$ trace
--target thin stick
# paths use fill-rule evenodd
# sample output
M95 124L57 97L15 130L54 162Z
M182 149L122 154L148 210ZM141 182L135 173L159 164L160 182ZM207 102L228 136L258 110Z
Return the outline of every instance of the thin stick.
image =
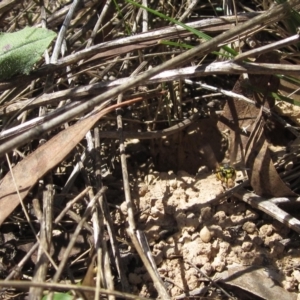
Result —
M5 287L11 287L20 289L24 289L28 290L32 286L36 287L40 287L46 289L53 289L67 291L65 290L70 290L84 292L91 292L95 293L96 289L95 287L91 287L79 285L66 284L52 283L47 283L27 281L19 281L15 280L9 281L4 281L0 280L0 286ZM121 299L144 300L154 300L154 299L142 297L135 295L130 294L101 288L99 292L106 295L113 295L120 298Z
M229 297L229 299L235 300L235 297L233 297L229 294L218 284L206 274L194 264L188 261L184 261L187 263L197 270L199 272L207 279L208 279L210 283L219 289L228 297Z
M190 80L185 80L186 83L191 84L196 84L200 86L205 89L212 91L219 92L227 96L234 98L238 100L241 100L251 105L256 105L255 101L252 100L244 96L231 91L229 91L209 85L204 83L198 82L194 82ZM280 123L287 129L297 137L299 137L300 133L293 127L289 124L282 118L273 111L269 109L266 107L262 107L262 109L265 113L273 115L279 123ZM243 130L243 128L241 128L241 133Z
M20 271L23 266L26 262L36 250L38 247L39 243L37 241L17 265L15 269L11 270L13 271L4 279L7 281L11 280L17 273L20 273ZM88 192L91 187L88 187L84 190L72 200L68 202L66 206L60 214L56 218L54 221L54 224L58 224L70 208L71 206L79 200Z
M240 61L244 59L252 57L256 57L261 54L269 52L275 49L277 50L278 49L286 46L291 44L298 43L300 35L298 34L292 36L282 40L263 46L256 48L240 54L236 56L233 60L234 62Z
M52 241L53 215L52 211L53 205L53 188L52 177L50 173L46 178L50 182L46 185L46 189L43 194L43 222L41 223L40 240L40 246L38 252L33 281L42 282L46 279L49 261L46 254L44 252L44 248L48 252L50 252L51 245ZM30 300L37 300L41 299L43 292L43 288L32 287L29 292Z
M104 193L107 188L105 187L104 187L100 189L92 200L88 205L80 221L77 226L71 239L65 251L62 259L54 276L52 280L54 282L58 282L66 263L69 258L69 255L73 248L77 238L82 228L88 217L91 213L93 209L93 207L99 197Z
M248 62L243 63L231 61L223 61L213 63L165 71L161 72L157 75L147 80L143 83L145 85L185 79L189 79L193 77L204 77L208 75L227 74L241 74L245 73L252 74L264 74L268 75L279 74L293 76L299 75L300 69L300 65L280 64L250 63ZM128 78L122 78L111 81L87 85L83 87L77 87L68 89L61 91L41 95L40 97L30 99L22 101L22 103L14 103L0 108L0 115L13 112L20 109L31 109L40 105L44 105L60 101L71 96L79 100L92 94L101 93L105 90L110 89L125 83L130 79ZM21 128L26 125L22 125L3 131L0 136L3 137L9 133L18 130L14 128ZM49 119L49 113L44 119L40 118L39 123ZM32 126L33 126L37 123L32 120L26 122Z
M80 0L73 0L73 2L66 16L57 38L53 51L50 62L52 63L56 63L60 52L61 51L61 47L68 28L70 24L72 18L78 5L80 2Z
M189 62L196 56L208 54L216 49L220 44L225 42L229 39L239 35L244 32L244 31L257 25L264 25L281 19L285 17L295 5L300 4L300 0L291 0L276 6L272 9L252 19L221 34L210 40L203 43L194 48L189 50L142 74L132 79L118 87L112 89L100 95L93 98L89 101L69 110L68 117L69 121L78 115L90 110L104 101L112 98L125 91L142 83L152 77L158 74L162 71L179 66L181 64ZM34 128L10 141L1 145L0 146L0 155L1 155L23 144L30 139L38 138L41 134L41 132L51 130L65 122L66 116L62 116L48 122L48 124L43 124Z

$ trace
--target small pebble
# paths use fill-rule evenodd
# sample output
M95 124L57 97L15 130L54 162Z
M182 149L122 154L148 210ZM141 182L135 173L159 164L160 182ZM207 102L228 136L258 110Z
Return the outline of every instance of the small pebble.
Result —
M210 241L212 237L211 233L210 232L206 226L205 226L201 229L200 233L200 237L202 241L206 243L210 242Z
M249 252L250 251L252 247L252 243L250 242L243 242L242 247L241 247L244 252Z
M245 222L242 228L245 231L250 234L254 233L256 230L256 225L252 222Z

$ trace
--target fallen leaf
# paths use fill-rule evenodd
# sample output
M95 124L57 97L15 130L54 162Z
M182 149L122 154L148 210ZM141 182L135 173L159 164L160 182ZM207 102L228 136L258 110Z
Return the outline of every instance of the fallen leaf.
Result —
M238 287L264 299L269 300L279 299L284 300L297 300L297 294L292 292L285 291L280 285L281 278L279 273L274 270L270 268L255 267L255 266L248 267L244 267L232 267L218 275L218 280L230 285Z
M246 163L247 171L250 183L255 193L260 196L275 197L286 197L290 196L294 197L298 195L291 191L288 186L284 183L278 174L274 166L265 136L264 131L264 127L263 120L261 117L257 125L254 130L249 139L247 147L249 150L246 154Z
M284 135L282 127L277 127L276 123L267 116L262 114L261 107L263 106L271 110L274 105L274 99L268 95L272 92L277 92L279 85L279 79L272 75L249 75L249 81L241 76L235 85L233 91L254 100L256 105L251 105L237 99L229 99L224 108L224 113L222 117L223 124L219 123L218 126L222 131L229 127L230 132L229 137L229 157L231 163L237 162L240 163L242 168L246 166L250 183L256 194L262 196L272 196L276 197L285 196L296 196L281 179L277 172L272 161L268 144L265 134L268 134L268 139L282 139ZM259 57L255 62L260 62L275 63L279 62L279 57L275 54L269 53ZM273 129L265 130L268 126ZM264 118L268 120L265 123Z
M46 173L63 160L70 152L84 137L90 128L103 116L119 107L130 105L143 99L144 98L138 98L126 101L119 104L113 105L89 117L62 131L25 158L13 168L13 175L21 198L24 199L28 193L38 180L43 177ZM19 199L11 172L9 172L4 178L0 186L0 226L4 221L17 206L19 203Z

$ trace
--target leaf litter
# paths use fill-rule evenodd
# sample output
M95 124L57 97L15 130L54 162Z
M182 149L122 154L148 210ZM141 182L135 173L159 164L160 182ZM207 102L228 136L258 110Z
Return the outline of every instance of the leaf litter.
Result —
M164 91L151 102L145 92L143 104L136 106L130 101L121 105L131 105L120 112L122 116L126 131L141 133L146 131L160 134L163 138L154 138L149 141L127 139L125 144L132 204L124 200L124 188L121 181L121 166L119 155L124 154L113 139L97 141L97 131L116 130L114 116L105 114L121 106L112 106L92 116L48 133L47 141L38 147L32 142L20 148L26 154L24 159L14 159L15 155L9 155L13 161L12 174L6 164L0 191L1 253L0 274L3 279L31 279L43 263L47 270L44 279L61 279L53 266L60 268L62 260L68 262L63 276L73 282L83 280L83 286L96 286L95 278L103 288L110 287L144 297L176 298L180 299L200 296L213 298L258 299L273 299L279 295L284 299L297 299L300 285L299 265L299 239L297 227L293 227L291 214L299 218L294 208L297 204L297 183L292 174L299 164L297 141L287 136L283 128L271 131L273 125L266 111L273 108L267 104L263 113L253 106L242 106L241 110L236 99L226 102L234 106L237 115L242 121L229 114L225 105L223 117L229 120L227 131L221 128L216 111L224 106L218 101L193 102L202 93L196 90L190 91L181 82L160 87ZM54 194L53 210L56 218L51 242L33 243L37 239L30 230L18 205L21 197L25 202L36 229L42 231L42 241L46 213L41 211L41 207L52 195L50 186L58 187ZM246 167L252 189L247 184L245 171L237 171L237 186L231 191L225 191L223 185L212 172L223 161L236 161L238 156L242 167ZM97 193L103 183L108 188L104 196L100 195L101 201L108 201L111 209L105 213L102 205L96 205L91 220L83 224L81 216L87 216L88 203L95 200L91 185ZM90 76L92 81L102 77L102 71L108 72L106 77L113 81L116 76L126 77L126 72L110 71L105 63L98 71L81 69L87 73L74 79L78 86ZM192 119L191 125L182 131L176 128L171 136L164 136L165 127L158 126L161 121L171 129L175 121L169 112L175 113L176 119L182 119L182 112ZM143 264L131 232L144 233L147 242L144 248L155 275ZM272 197L278 210L274 210L276 215L286 211L285 220L277 221L267 205L264 213L259 201L264 197ZM108 50L105 59L140 49L153 47L153 42L122 47L122 51ZM117 31L114 23L109 22L113 15L110 10L107 16L108 25L105 29L105 35L99 34L97 43L102 43L106 37L111 38ZM270 78L261 75L255 77L256 85L272 87ZM16 92L24 94L28 80L37 78L40 69L37 65L37 73L30 74ZM14 105L14 93L2 93L3 101ZM39 295L43 290L38 290L37 280L32 279L31 295ZM244 202L243 193L249 198L254 197L258 204L255 208ZM262 106L257 97L262 91L256 91L249 96L256 105ZM84 15L80 18L71 26L83 26L87 24ZM250 152L245 157L236 151L238 145ZM240 78L233 89L243 95L250 94L239 88ZM176 101L184 94L189 100L181 106ZM50 267L47 259L42 255L47 252L54 259ZM93 291L81 291L86 298L94 298ZM88 140L91 128L95 129L94 141ZM48 24L60 24L55 14ZM132 212L137 226L132 232L131 216ZM75 243L66 257L69 242L73 239ZM80 234L74 229L77 223L83 225ZM149 120L149 114L155 118L145 125L139 120ZM278 146L276 140L278 136L282 137L283 144ZM51 3L49 8L55 10L61 8ZM214 77L205 79L214 82L219 80ZM195 114L199 114L202 118L196 122ZM128 283L121 279L122 270ZM54 108L48 101L49 112ZM262 124L257 116L265 118ZM113 237L118 241L115 249ZM59 73L55 80L64 77ZM5 106L0 109L5 116ZM166 98L171 99L172 103L166 103ZM15 192L16 183L20 194ZM54 65L52 70L61 70ZM29 69L19 72L27 74ZM74 41L71 34L70 46ZM162 297L166 290L168 297ZM42 189L48 189L48 194Z

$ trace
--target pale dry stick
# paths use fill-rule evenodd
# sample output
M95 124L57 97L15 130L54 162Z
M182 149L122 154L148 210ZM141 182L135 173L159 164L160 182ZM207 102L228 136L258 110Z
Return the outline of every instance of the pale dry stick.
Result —
M87 142L87 150L89 153L94 149L94 145L93 138L91 131L89 130L86 135L85 137Z
M63 257L54 276L52 280L54 282L58 282L59 279L67 262L67 261L78 236L82 228L88 217L92 212L94 208L94 206L98 198L105 192L107 188L106 187L102 187L97 193L94 198L90 201L80 221L77 226L71 239L63 255Z
M53 176L49 175L45 177L50 182L46 185L46 189L43 193L43 222L41 223L40 236L40 246L38 250L37 257L37 262L35 266L33 281L40 282L44 282L46 278L47 274L48 266L49 262L47 256L44 252L44 248L48 252L50 252L51 245L52 239L52 228L53 215L52 211L53 201L53 192L54 194L53 188L52 177ZM29 291L29 300L38 300L42 298L43 289L41 288L32 287Z
M41 222L40 237L40 245L38 250L37 259L37 263L35 267L34 276L32 280L42 282L45 280L47 274L48 264L47 253L43 253L45 248L47 252L50 251L52 236L52 216L53 194L53 187L51 183L47 185L47 189L43 194L43 222ZM39 288L32 287L30 290L30 300L40 299L43 292L43 288ZM38 1L40 5L42 24L42 28L47 28L47 18L43 0ZM46 49L45 54L44 52L46 65L50 62L48 50ZM49 178L52 176L46 176Z
M17 0L4 0L0 2L0 15L2 15L6 12L10 10L17 4L18 4L19 1Z
M15 277L14 276L18 274L26 262L32 255L37 249L39 244L40 243L36 242L29 251L22 259L17 265L5 279L6 281L10 280ZM69 209L86 194L91 187L88 187L84 190L72 200L68 202L64 209L61 212L56 218L54 221L54 224L58 224L62 219Z
M225 15L233 15L232 6L232 1L230 0L222 0L222 7Z
M141 50L138 50L138 53L140 64L136 70L130 75L130 77L134 77L135 76L146 66L148 62L144 60L143 54ZM149 23L148 16L148 10L140 8L141 9L142 9L142 32L148 32ZM146 0L142 0L142 5L144 5L147 9L148 5L148 1ZM147 107L147 112L148 110L148 102L145 98L145 103ZM129 62L128 60L127 64ZM128 56L130 57L129 54Z
M55 65L56 66L44 66L38 69L43 73L50 70L55 71L58 67L62 68L66 66L77 62L82 59L86 59L101 52L102 52L120 47L154 40L163 38L164 39L181 36L181 34L187 34L191 35L191 32L179 25L174 25L174 26L143 33L102 43L77 52L66 57L59 59ZM205 30L205 27L215 26L219 26L219 31L223 32L226 29L232 28L232 25L227 23L236 23L236 18L231 16L230 17L226 17L197 21L185 24L188 26L197 29L201 30ZM253 16L259 17L263 16L258 13L254 14L252 13L238 16L239 22L245 21L246 22L253 21ZM263 18L257 25L268 20ZM251 29L254 27L252 25L245 29ZM275 21L280 18L278 18L273 21ZM234 36L228 38L233 38ZM225 39L223 42L227 41Z
M62 193L64 194L68 193L68 192L74 183L80 171L80 166L78 162L77 162L72 171L63 188ZM87 157L86 153L86 149L81 155L80 157L80 161L83 163L84 163Z
M187 293L179 294L181 295L177 296L173 299L178 300L184 299L183 300L188 299L188 297L195 296L196 300L200 295L205 295L208 290L209 286L208 285L203 287L197 288L193 289L195 290L190 291Z
M15 92L16 88L17 90L16 86L10 86L9 89L5 89L3 92L2 94L1 92L0 99L0 105L2 105L6 102L7 102L8 97ZM1 82L0 84L1 86Z
M136 34L137 32L138 23L140 18L141 18L142 14L142 8L139 8L137 13L134 12L133 23L132 28L131 30L133 34Z
M111 270L111 265L108 252L106 240L102 239L102 243L104 258L103 256L104 262L104 271L105 269L104 275L105 281L108 289L110 290L114 290L114 285L113 276ZM109 295L108 298L108 300L115 300L115 296L113 295Z
M235 297L233 297L229 294L217 283L212 279L205 273L194 264L188 261L184 261L187 263L197 270L200 273L213 285L222 291L229 299L234 300L235 300Z
M241 189L233 193L234 196L239 199L264 212L280 222L286 225L290 228L294 230L298 233L300 233L300 221L284 211L284 210L280 209L277 205L281 203L287 203L285 198L274 198L268 199L257 195L253 193L251 193L244 189ZM292 204L292 201L288 202Z
M110 5L112 1L113 0L106 0L106 2L102 10L94 27L90 37L87 42L87 44L86 48L90 47L93 43L96 35L98 31L100 26L102 23L105 16L108 11Z
M41 17L41 22L42 28L47 28L47 16L44 4L44 0L39 0L40 9ZM46 65L47 64L51 61L50 60L49 53L47 49L46 49L45 53L44 51Z
M145 33L143 33L128 37L99 44L77 52L59 60L56 64L45 65L34 71L27 77L22 76L22 80L32 80L53 72L57 71L69 65L77 62L83 59L87 59L96 54L113 49L112 52L119 47L129 46L130 45L150 41L157 40L162 38L166 39L174 37L179 37L183 35L190 35L192 34L180 26L175 25L175 26ZM222 31L232 28L232 25L228 24L236 21L231 17L223 17L221 18L217 18L189 23L185 24L195 29L206 30L210 28L215 31ZM0 91L6 90L18 86L20 78L13 78L6 82L0 82ZM238 16L239 21L245 21L259 14L249 14Z
M159 76L155 76L150 82L162 82L170 80L175 80L181 78L190 77L194 74L196 76L203 76L203 73L198 73L195 69L201 67L191 67L187 68L181 69L174 71L168 71L162 72ZM51 117L51 115L62 115L57 111L44 117L40 117L23 124L7 130L1 133L0 134L0 139L7 138L17 133L21 133L38 124L40 124ZM63 97L70 93L76 93L76 89L79 95L84 95L90 90L97 89L104 86L108 87L123 83L125 81L129 79L127 77L123 80L117 80L113 82L109 83L102 84L97 84L83 88L75 89L71 89L66 92L61 92L53 93L53 97ZM243 72L251 73L252 74L256 73L263 74L274 74L275 65L263 64L263 67L261 64L257 67L257 71L253 72L253 70L249 69L243 70L239 68L239 71L233 73L240 74ZM228 70L228 64L233 64L230 62L219 63L208 65L203 67L208 69L208 73L213 73L218 71L214 69L216 64L216 68L223 73L225 69L231 73L234 71L230 66ZM288 68L292 68L291 73L297 74L300 70L300 66L288 65L280 65L276 67L277 73L288 74ZM247 101L251 104L253 104L253 101L241 95L234 94L232 91L226 91L229 93L228 96L236 97L242 100ZM108 137L113 136L114 139L117 133L102 132L102 137ZM140 138L151 138L152 133L150 132L143 135L142 133ZM48 96L42 100L45 101L47 97L51 102L52 96ZM62 111L68 111L69 107L64 107L66 108L61 108ZM212 87L212 90L214 91L218 88ZM131 134L125 132L126 137ZM78 103L70 104L71 105L75 105ZM222 64L224 68L222 71ZM149 134L149 137L146 136ZM284 126L288 126L287 124ZM296 133L294 130L294 134Z
M166 82L164 81L183 79L188 77L209 75L210 74L222 74L226 73L237 74L247 73L252 74L274 74L274 72L288 75L297 74L300 72L300 67L292 65L255 64L244 63L242 69L241 65L230 62L222 62L196 67L192 67L176 70L165 71L147 81L147 83ZM53 93L52 95L41 96L39 101L34 105L50 103L54 100L59 100L72 95L79 97L80 96L84 96L90 92L94 93L103 88L109 88L120 85L128 80L128 78L120 79L107 83L99 83L81 88L73 88L65 91ZM57 111L51 113L44 117L40 117L29 121L23 124L19 125L0 133L0 138L8 137L19 131L20 133L41 123L55 115L60 113ZM19 109L16 103L11 106L11 110ZM60 109L68 111L70 107L65 107ZM76 105L74 102L69 105ZM33 99L35 98L27 100L30 101L35 100ZM9 106L5 109L9 111ZM27 101L25 105L29 104Z
M97 125L94 129L94 135L95 151L93 154L94 163L95 163L94 167L96 179L96 187L99 188L102 183L101 180L101 163L100 150L101 152L100 145L100 137L99 132L100 130L98 126Z
M290 75L290 76L299 74L300 70L300 65L280 64L250 63L248 62L242 63L243 62L236 63L232 61L224 61L222 62L216 62L209 64L205 64L197 66L182 68L172 70L164 71L144 82L144 85L184 79L188 79L194 77L203 77L208 75L227 74L241 74L245 73L252 74L269 74L273 75L275 73L285 75ZM27 108L32 108L40 105L44 105L65 99L66 98L74 98L78 99L86 97L92 94L100 93L104 90L110 89L128 82L129 78L123 78L112 81L93 84L82 87L77 87L68 89L50 94L44 94L39 97L26 100L21 103L15 103L0 109L0 116L7 112L12 112L19 109L24 105L30 104L27 102L34 102ZM15 132L14 127L7 132ZM0 138L7 133L1 132Z
M104 274L105 273L104 270L102 262L103 260L103 251L100 242L98 238L98 244L96 244L97 265L96 284L96 289L95 300L99 300L100 298L101 280L103 286L103 281L105 277ZM100 214L99 217L99 237L102 237L102 241L105 234L104 231L104 218L103 214Z
M128 173L127 163L125 151L125 146L123 134L123 126L122 117L120 113L118 113L117 118L117 130L120 136L119 140L119 144L121 163L123 183L125 199L127 205L127 209L129 229L128 229L131 233L131 237L132 241L142 260L159 294L162 299L170 299L166 289L156 269L151 264L151 259L147 255L148 251L144 249L143 245L138 237L139 233L136 229L136 224L135 224L133 208L133 203L131 199L130 187ZM116 103L121 103L123 94L121 92L118 97L118 102ZM133 76L138 72L140 68L138 68L131 74ZM141 64L143 67L144 63Z
M115 57L111 63L107 65L104 69L100 71L98 75L97 75L92 79L89 81L89 84L93 84L95 82L99 81L99 79L102 79L106 73L107 74L113 67L114 69L114 67L119 60L120 58L120 56L116 56L118 57Z
M33 0L32 2L28 2L28 3L25 8L23 5L22 10L19 10L19 13L14 15L14 16L9 22L10 26L7 30L6 28L6 33L12 32L15 31L19 20L23 18L25 14L29 13L30 11L34 11L34 8L36 4Z
M136 227L135 225L133 209L132 205L130 192L129 181L127 170L127 164L125 152L125 147L124 143L123 130L122 118L120 114L121 113L118 113L117 118L117 131L119 134L119 145L121 162L122 172L123 183L125 198L126 204L127 202L128 218L129 226L131 226L134 231ZM118 102L118 104L122 102L122 94L119 94L117 104Z
M51 58L50 62L52 63L56 63L58 59L59 54L61 50L61 47L72 18L75 12L77 7L80 2L80 0L73 0L72 4L69 9L64 21L62 25L59 33L57 37L56 41Z
M292 36L276 42L250 50L243 53L239 54L235 57L233 59L234 62L240 61L244 59L252 57L256 57L261 54L269 52L273 50L277 50L277 49L293 44L300 42L299 41L300 36L298 32L298 34Z
M165 276L162 276L162 279L166 282L170 283L174 286L175 286L183 292L185 292L185 290L183 286L181 286L175 281ZM187 294L186 295L187 297Z
M181 22L183 22L189 14L193 11L194 7L198 4L199 0L192 0L188 7L187 8L184 12L180 17L178 20Z
M142 20L142 32L148 32L148 26L149 22L148 17L148 11L145 9L143 9ZM142 5L147 8L148 6L148 1L146 0L142 0Z
M83 10L83 11L80 17L74 19L74 23L78 22L83 22L81 21L79 20L84 17L87 19L83 21L85 24L81 28L77 28L76 32L69 37L68 39L68 43L71 47L72 46L77 42L81 43L82 45L82 46L87 42L85 41L84 40L83 45L80 39L86 40L85 39L85 33L90 31L89 27L85 25L89 25L89 23L88 19L95 18L95 17L100 14L96 12L99 7L100 3L97 1L95 1L94 4L95 7L92 6L87 9ZM111 20L115 18L114 17L108 21L105 25L100 28L97 33L101 32L108 24L114 22Z
M76 263L82 259L83 259L83 257L89 254L93 249L93 247L91 247L89 248L83 252L73 260L72 261L71 263L70 261L70 266L72 266Z
M100 95L93 98L88 102L79 104L76 108L70 109L67 115L62 115L53 120L50 121L46 124L39 125L20 136L0 145L0 156L13 149L22 145L27 141L39 137L43 131L44 132L51 130L65 122L72 119L78 115L90 110L104 101L112 98L123 92L144 82L150 78L158 74L164 70L176 67L184 63L191 61L195 56L204 55L213 51L217 48L219 44L225 42L229 39L242 33L246 30L260 24L275 22L285 17L295 5L300 5L300 0L290 0L282 4L277 5L272 9L244 23L229 30L218 36L195 47L167 61L160 65L153 68L134 78L129 80L120 86L112 89ZM78 57L75 54L76 60L83 58L85 55L84 49ZM242 73L246 73L244 69Z
M251 105L256 105L255 101L248 98L244 96L231 91L224 90L220 88L219 88L199 82L194 82L190 80L186 80L184 81L188 84L196 84L200 86L205 89L212 91L219 92L225 95L245 102ZM284 119L277 115L277 114L266 107L262 107L263 111L268 114L272 114L276 119L279 122L287 129L297 137L299 138L300 134L294 127L287 123ZM242 131L246 129L241 128L241 132Z
M128 292L130 291L130 287L125 273L125 268L123 262L121 258L119 249L117 245L116 234L114 229L114 225L112 220L110 214L105 196L99 198L99 202L102 214L104 217L106 223L107 231L109 235L112 250L114 257L113 257L118 271L123 291Z
M55 28L61 25L62 22L64 21L65 17L69 11L73 3L72 4L70 0L70 4L64 6L60 8L58 8L58 10L51 13L47 20L48 26L48 28ZM91 0L82 0L81 3L81 5L85 8L87 8L94 5L95 1ZM39 23L33 26L40 28L41 27L41 23ZM76 13L78 11L77 9Z
M141 230L136 230L136 236L143 250L145 255L148 259L149 262L156 275L157 280L161 281L161 277L157 269L157 267L149 246L149 244L145 235Z
M238 26L237 10L235 0L227 0L223 1L223 7L225 7L226 15L234 15L236 19L236 21L235 25ZM238 46L238 52L241 52L241 36L238 36L238 37L237 41L232 43L233 47L237 48ZM246 33L244 33L243 36L250 36L250 34ZM258 29L258 31L262 30L262 29L261 25Z
M39 287L50 290L51 289L66 291L71 290L81 292L91 292L95 293L96 289L95 287L91 287L79 285L66 284L52 283L42 283L27 281L18 281L20 280L6 281L0 280L0 287L16 288L20 289L24 289L28 290L31 286ZM142 300L155 300L152 298L147 298L139 296L132 294L121 292L108 290L102 288L98 291L102 294L107 295L113 295L119 298L119 299Z
M13 181L18 197L20 201L21 206L27 221L40 247L42 247L45 254L55 269L56 267L56 265L51 256L43 247L43 244L41 243L37 233L36 232L34 228L28 213L25 206L22 198L20 194L18 186L15 180L13 169L8 155L6 153L6 158L11 174Z
M288 95L286 96L289 97L290 97L296 93L300 90L300 88L297 89Z
M73 0L73 2L67 14L58 34L55 45L54 46L52 54L50 61L51 65L57 62L59 55L60 51L64 56L64 53L67 48L65 40L65 37L72 18L80 1L81 0ZM53 78L51 75L46 78L45 88L49 87ZM67 75L69 83L71 83L70 75L69 72L71 71L70 66L69 64L68 66L66 66ZM58 108L64 105L67 101L66 99L59 103Z
M133 230L131 226L127 229L127 232L132 242L142 261L152 280L157 291L161 298L162 299L166 300L171 299L169 295L168 294L163 282L159 276L158 277L156 273L152 267L147 257L145 256L144 251L140 244L140 243L136 235L136 231Z
M120 114L117 117L117 123L118 131L120 135L119 142L120 154L122 170L123 185L124 187L125 200L127 205L128 223L129 225L128 232L131 239L142 261L143 261L144 265L150 276L158 293L162 299L171 299L167 292L165 287L160 277L156 273L152 267L149 260L145 255L144 251L136 235L137 234L135 221L134 220L133 205L131 200L129 180L127 169L127 163L126 159L124 141L124 137L122 136L123 132L122 127L123 129L122 120ZM122 94L118 98L118 103L121 102Z
M98 261L98 267L101 268L101 272L97 273L101 276L97 279L100 283L100 279L102 279L103 287L114 291L114 285L113 283L111 270L108 257L108 251L106 241L103 237L104 237L104 233L103 222L102 216L99 217L99 213L98 211L99 207L96 202L94 206L94 209L92 213L92 220L94 231L93 233L94 237L94 246L99 259L101 253L100 261ZM91 152L94 147L94 143L91 141L87 151ZM115 300L114 296L109 295L109 300ZM103 198L103 192L97 199ZM90 193L93 193L92 189ZM91 138L93 136L90 134ZM101 264L103 260L103 265ZM98 285L98 290L100 287ZM91 266L90 265L89 270Z
M80 216L71 210L68 210L66 214L74 221L77 223L79 223L81 219ZM85 229L92 234L93 234L93 230L91 226L86 222L83 226L84 228ZM88 193L90 194L90 190Z
M2 132L5 131L5 130L11 122L15 120L21 113L27 109L30 109L31 105L29 105L37 100L35 99L39 99L39 97L34 97L36 98L31 98L29 101L25 100L24 102L22 101L17 110L9 119L5 124L2 129ZM46 89L46 88L43 89L43 93L42 95L46 94L49 91L53 91L53 87L57 84L50 86ZM52 112L47 115L40 116L36 119L42 118L40 119L48 118L49 114L54 114L57 112L54 112L56 111ZM35 81L32 81L31 86L28 86L22 93L32 86ZM34 92L33 87L30 92L26 93L28 94L30 93L31 94ZM16 126L12 128L14 128L18 126L22 126L25 124L23 121L22 124ZM17 95L15 99L12 101L16 101L17 98L22 95ZM8 106L7 105L3 107L4 112ZM32 120L30 120L26 122L26 125L28 122L28 124L32 122ZM23 94L22 96L24 97L27 96ZM75 102L74 101L72 105L74 105ZM0 110L0 115L1 113L1 108Z
M70 175L66 182L62 191L62 193L67 193L73 184L77 177L80 171L80 167L79 163L76 163L75 168L74 166L73 170ZM84 163L87 157L86 150L81 154L80 160L83 164ZM103 103L103 107L109 103L105 102Z
M104 285L104 279L110 288L114 286L110 269L110 265L107 266L107 268L102 264L104 258L106 265L107 263L108 253L107 249L106 240L103 238L105 234L104 231L104 219L106 220L106 224L107 228L110 238L110 242L114 256L113 262L115 261L120 278L121 283L124 291L129 293L129 286L125 275L124 274L124 268L121 261L120 256L119 250L116 246L116 235L113 231L113 225L110 219L110 215L106 206L105 195L99 197L99 205L101 212L101 214L97 216L100 222L99 227L99 237L102 237L101 244L99 240L95 243L96 247L97 259L98 265L96 282L96 286L98 290L101 288L101 278ZM98 179L96 184L98 189L102 184L101 179L100 160L100 156L98 151L100 146L99 132L99 128L97 126L94 131L95 137L95 151L94 155L95 167L95 173ZM95 300L99 300L100 294L96 292ZM109 275L105 271L108 267L109 269ZM125 288L124 287L124 283L126 283Z
M88 186L81 192L72 200L67 203L65 207L56 218L54 221L54 224L58 224L62 219L69 209L77 202L82 198L83 198L85 194L89 192L90 188L91 189L93 188L90 186Z
M291 75L297 75L300 71L300 66L294 65L283 65L261 64L242 63L238 65L230 61L228 62L221 62L195 67L190 67L177 70L172 70L163 72L147 81L147 83L165 82L171 80L183 79L188 77L209 75L212 74L222 74L226 73L237 74L247 73L252 74L272 74L277 73ZM81 88L74 88L64 91L46 95L39 98L43 104L49 103L55 100L62 99L71 95L85 97L89 92L96 93L94 92L103 88L110 88L122 84L128 80L128 78L120 79L107 83L99 83ZM19 125L0 133L0 139L7 138L17 133L21 133L41 123L55 115L61 115L60 111L56 111L44 117L40 117L29 121L23 124ZM11 107L12 110L19 109L18 104L13 104ZM61 108L62 111L68 111L70 107ZM73 103L72 106L77 105L77 103ZM35 98L27 100L30 101L35 100L33 99ZM4 112L0 110L0 115ZM37 103L33 105L39 104Z
M38 117L32 120L27 121L27 122L14 127L10 129L4 130L5 134L0 135L0 140L2 136L3 137L5 138L15 135L20 129L22 132L22 128L26 127L28 129L32 128L47 121L48 120L55 118L55 116L59 116L64 113L68 112L71 108L77 106L79 102L72 102L48 114L44 116ZM17 112L15 115L19 114Z
M40 205L40 201L42 193L44 187L44 183L43 181L39 181L38 184L38 189L35 196L33 197L32 202L32 207L34 211L35 217L36 215L37 220L40 225L40 227L43 219L43 214ZM22 157L23 158L26 156Z
M73 2L71 6L70 5L70 10L68 11L64 21L61 27L55 43L52 55L50 59L50 63L52 64L56 63L60 52L64 55L65 51L67 48L65 40L65 36L67 32L67 30L70 24L72 17L75 12L80 0L73 0ZM51 76L51 75L47 77L44 90L50 89L50 86L54 86L51 83L53 76ZM71 80L70 78L71 76L69 72L71 71L70 66L66 66L68 80L71 85ZM59 103L58 108L62 107L68 101L65 99ZM47 60L46 63L48 63Z
M69 86L74 86L73 81L74 74L73 76L72 71L72 70L70 66L66 66L66 74L67 80L69 84ZM66 54L68 47L67 49L67 44L65 38L61 46L61 52L62 56L65 56L65 52ZM63 83L63 82L65 79L64 78L60 78L57 82L57 84ZM61 107L64 103L68 101L69 100L65 100L61 102L60 102L58 106L59 107Z
M99 28L102 23L105 16L108 10L112 0L107 0L95 25L92 32L90 37L88 40L85 48L88 48L92 45ZM95 78L91 80L90 84L96 81L98 79L96 78ZM85 60L81 60L78 64L79 65L81 65L84 61ZM99 77L101 77L100 75Z
M99 212L99 207L96 201L94 210L92 214L92 221L94 232L93 230L94 242L94 249L96 250L97 260L97 271L96 286L98 290L101 288L101 280L102 282L102 287L107 289L106 278L106 270L102 263L104 259L105 251L107 251L106 247L104 246L105 242L103 237L104 235L104 231L103 216ZM93 275L89 274L93 268L93 266L95 259L94 254L94 250L90 253L93 257L90 261L90 265L87 266L86 274L83 280L82 284L90 286L91 285L90 280ZM96 290L95 300L99 299L100 294ZM90 298L90 296L86 295L87 298ZM104 196L100 196L100 198L102 197ZM110 270L107 271L110 272Z

